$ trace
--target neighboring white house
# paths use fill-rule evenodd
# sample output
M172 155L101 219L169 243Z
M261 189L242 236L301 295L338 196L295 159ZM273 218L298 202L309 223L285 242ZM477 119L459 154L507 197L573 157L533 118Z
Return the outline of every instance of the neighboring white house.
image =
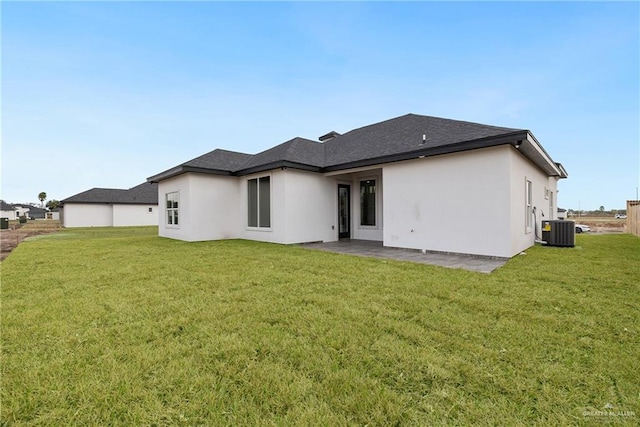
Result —
M542 219L556 219L557 180L568 177L566 171L548 155L530 131L409 114L350 131L343 135L333 131L319 138L320 142L296 138L254 155L218 149L149 178L148 182L157 183L162 213L159 228L159 236L189 241L239 238L278 243L329 242L345 238L380 241L384 246L500 257L510 257L533 245Z
M9 204L3 201L0 201L0 218L7 218L10 220L17 220L21 216L29 216L30 207L28 206L17 204Z
M114 189L94 188L62 200L59 209L59 217L63 227L97 227L158 225L159 216L158 207L158 189L156 184L144 183L127 190L121 189Z
M17 212L15 207L13 204L9 204L3 201L0 201L0 218L7 218L10 220L16 220L17 218Z
M567 215L567 209L561 208L557 208L557 219L560 220L565 220Z

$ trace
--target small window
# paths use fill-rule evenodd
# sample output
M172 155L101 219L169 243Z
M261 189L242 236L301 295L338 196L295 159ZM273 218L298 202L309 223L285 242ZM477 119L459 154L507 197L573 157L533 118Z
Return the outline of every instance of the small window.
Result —
M270 177L267 176L248 180L248 226L253 227L268 228L271 226L270 221Z
M153 212L153 208L151 207L149 207L148 210L149 213L152 213Z
M376 226L376 181L372 179L368 180L360 181L360 216L361 218L360 225L365 226Z
M526 223L526 232L532 232L533 217L532 219L533 214L532 207L532 181L526 180L525 192L526 208L525 210L526 214L525 225Z
M548 200L550 196L550 191L549 189L545 187L544 192L545 199Z
M179 225L178 214L179 210L178 206L179 200L179 196L178 192L172 192L166 194L166 215L167 225Z

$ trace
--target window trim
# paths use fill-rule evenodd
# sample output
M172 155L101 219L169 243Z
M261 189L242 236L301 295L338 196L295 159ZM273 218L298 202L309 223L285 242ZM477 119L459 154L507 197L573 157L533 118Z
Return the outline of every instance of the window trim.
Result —
M364 229L375 230L379 228L378 211L379 211L378 207L379 177L377 176L366 176L358 178L358 192L359 214L359 219L357 222L359 229ZM374 213L373 217L374 223L373 225L362 224L362 217L363 213L362 206L363 203L362 198L362 183L368 181L374 181L374 203L373 205Z
M246 225L246 229L250 231L272 231L273 215L272 203L273 197L272 198L273 190L273 179L272 174L267 174L265 175L257 176L246 179L247 198ZM261 198L260 193L260 180L268 177L269 181L269 226L261 226L260 203ZM249 224L249 186L249 182L256 180L256 217L257 225L253 226Z
M180 213L179 215L180 207L180 194L179 189L175 191L170 191L165 193L165 209L164 223L166 228L180 229ZM172 194L176 194L177 200L175 200L177 203L177 207L168 207L168 197ZM174 212L173 218L177 216L178 220L178 224L169 223L169 211Z

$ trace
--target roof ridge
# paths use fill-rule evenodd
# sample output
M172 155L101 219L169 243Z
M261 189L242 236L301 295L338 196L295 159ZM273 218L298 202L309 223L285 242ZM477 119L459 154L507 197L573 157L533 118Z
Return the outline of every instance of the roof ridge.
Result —
M343 134L340 135L335 137L328 141L327 142L335 141L336 140L352 132L371 127L379 125L393 121L398 120L398 119L410 116L420 116L412 113L408 113L403 115L370 124L349 130ZM426 116L424 117L428 117L430 116Z
M250 156L254 157L270 151L274 151L279 148L287 145L286 150L284 150L288 153L290 151L292 143L298 140L302 141L309 142L316 144L322 144L319 142L315 141L305 138L297 136L288 140L252 155ZM249 162L252 159L248 159Z
M210 152L217 151L222 151L230 153L239 154L250 156L253 154L251 154L238 151L230 150L222 148L217 148L213 150Z
M465 120L446 118L434 116L415 114L416 113L411 113L406 116L412 116L424 118L428 118L440 120L460 123L464 123L474 125L487 127L501 129L508 129L516 131L522 131L528 129L518 128L514 128L502 126L487 124Z

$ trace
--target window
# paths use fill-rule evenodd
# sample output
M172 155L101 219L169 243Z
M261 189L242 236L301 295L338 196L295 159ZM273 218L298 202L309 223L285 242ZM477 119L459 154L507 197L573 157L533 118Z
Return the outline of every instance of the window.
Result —
M376 180L370 180L360 181L360 216L361 218L360 225L365 226L376 226Z
M179 212L178 206L179 198L178 192L172 192L166 194L167 225L179 225L178 216L178 210Z
M152 213L153 212L153 208L151 207L149 207L148 210L149 213Z
M525 213L526 211L526 218L525 222L526 226L526 232L531 232L532 228L532 217L533 213L532 208L532 181L526 180L525 192L526 206Z
M248 226L253 227L270 228L270 177L267 176L248 180Z

